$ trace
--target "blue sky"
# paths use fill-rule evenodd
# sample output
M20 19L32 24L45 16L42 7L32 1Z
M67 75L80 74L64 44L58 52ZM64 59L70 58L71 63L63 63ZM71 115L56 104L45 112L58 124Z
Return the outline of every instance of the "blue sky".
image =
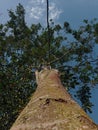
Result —
M68 21L71 25L72 27L76 28L80 25L81 25L83 20L86 19L91 20L95 18L98 18L98 0L49 0L50 6L50 19L52 18L56 24L57 23L63 24L64 21ZM0 23L4 23L7 21L8 17L8 9L12 9L14 10L18 4L19 3L21 3L24 7L26 10L26 21L29 26L32 23L39 23L39 22L45 26L46 26L46 0L0 0ZM92 92L92 102L93 102L95 106L93 108L93 113L89 116L98 124L98 89L98 85Z

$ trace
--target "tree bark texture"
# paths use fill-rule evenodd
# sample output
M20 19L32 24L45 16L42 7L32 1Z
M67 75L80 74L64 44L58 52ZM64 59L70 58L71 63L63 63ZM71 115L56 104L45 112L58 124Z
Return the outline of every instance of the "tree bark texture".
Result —
M64 87L63 87L61 82L60 79L59 73L57 70L53 69L49 70L50 69L43 69L43 70L39 72L37 71L35 72L36 76L36 79L38 86L35 93L31 96L31 99L27 105L24 109L20 114L13 125L10 130L98 130L98 127L92 120L83 110L72 98L68 93Z

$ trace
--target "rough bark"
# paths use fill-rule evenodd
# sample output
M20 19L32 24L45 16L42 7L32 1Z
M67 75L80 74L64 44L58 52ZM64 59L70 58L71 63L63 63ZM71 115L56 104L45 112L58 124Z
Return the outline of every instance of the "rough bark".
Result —
M36 74L36 78L38 85L36 92L31 96L31 100L30 101L21 113L15 122L10 130L98 130L98 127L92 120L82 109L72 98L64 88L60 80L58 71L53 69L49 70L50 69L45 69L40 72L37 71Z

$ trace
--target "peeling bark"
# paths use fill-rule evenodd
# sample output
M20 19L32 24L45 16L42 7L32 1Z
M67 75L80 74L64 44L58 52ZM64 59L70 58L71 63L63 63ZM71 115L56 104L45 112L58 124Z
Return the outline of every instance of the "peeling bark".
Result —
M35 73L38 86L36 92L31 96L31 100L30 101L21 113L15 122L10 130L98 130L98 127L92 120L82 109L72 98L64 88L60 80L59 73L57 70L53 69L50 69L52 70L46 68L39 72L37 70Z

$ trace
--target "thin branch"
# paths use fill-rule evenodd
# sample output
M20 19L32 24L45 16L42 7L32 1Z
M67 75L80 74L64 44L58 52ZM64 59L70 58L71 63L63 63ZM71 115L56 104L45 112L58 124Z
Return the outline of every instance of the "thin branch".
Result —
M64 65L60 65L62 66L58 66L56 69L64 67L68 67L69 69L73 69L73 67L72 66ZM78 69L80 68L78 67L85 65L85 62L83 61L81 62L77 65ZM90 63L98 61L98 57L97 59L89 61L87 62L91 62Z
M65 54L58 58L57 58L54 60L50 62L50 65L60 60L65 56L73 50L71 49L69 49Z
M47 40L48 38L49 51L48 50L49 54L49 61L50 59L50 33L49 20L49 0L47 0L47 23L48 35Z

